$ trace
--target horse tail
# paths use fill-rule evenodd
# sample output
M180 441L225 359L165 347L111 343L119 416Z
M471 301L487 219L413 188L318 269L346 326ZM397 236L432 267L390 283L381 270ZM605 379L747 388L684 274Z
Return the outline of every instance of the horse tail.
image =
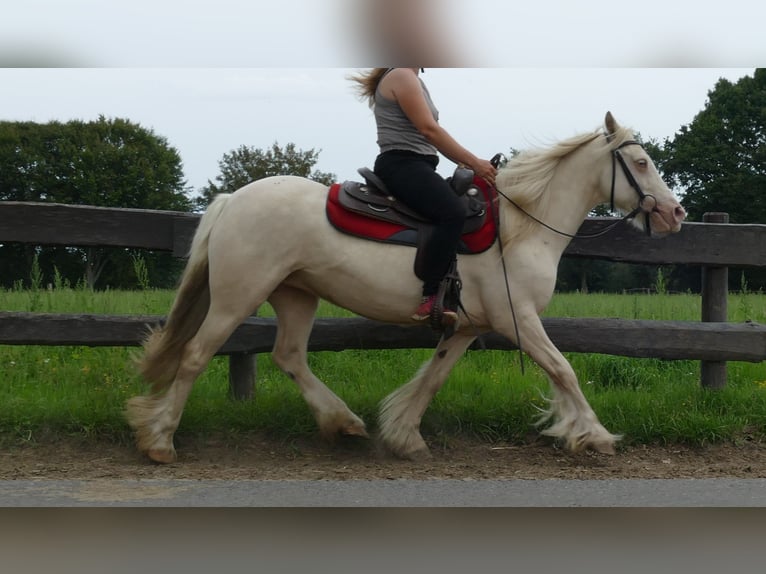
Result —
M208 312L210 300L208 248L210 234L231 194L219 194L209 206L199 223L192 240L187 263L182 275L177 293L169 314L164 324L155 328L151 328L143 344L143 354L136 360L136 365L143 378L153 384L151 390L155 395L168 389L174 380L179 367L185 345L197 332Z

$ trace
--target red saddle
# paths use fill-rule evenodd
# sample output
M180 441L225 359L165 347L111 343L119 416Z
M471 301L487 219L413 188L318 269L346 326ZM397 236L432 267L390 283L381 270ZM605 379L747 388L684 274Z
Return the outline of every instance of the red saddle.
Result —
M326 206L327 218L337 230L358 237L380 242L419 247L420 242L433 228L433 224L399 202L385 190L385 186L368 169L361 169L360 173L365 177L366 183L349 181L333 184L329 190ZM458 249L460 254L474 254L484 252L492 246L497 234L496 223L492 213L492 202L496 200L496 192L481 178L471 177L464 187L468 188L457 192L465 204L466 219Z

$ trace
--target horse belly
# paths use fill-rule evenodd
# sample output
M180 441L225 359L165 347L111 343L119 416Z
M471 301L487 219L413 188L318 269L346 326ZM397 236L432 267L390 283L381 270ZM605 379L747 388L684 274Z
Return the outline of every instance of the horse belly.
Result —
M412 271L414 250L402 247L382 245L342 235L330 228L339 238L324 237L328 251L323 258L306 259L299 269L290 274L285 283L313 293L334 304L371 319L393 322L407 322L420 298L421 284Z

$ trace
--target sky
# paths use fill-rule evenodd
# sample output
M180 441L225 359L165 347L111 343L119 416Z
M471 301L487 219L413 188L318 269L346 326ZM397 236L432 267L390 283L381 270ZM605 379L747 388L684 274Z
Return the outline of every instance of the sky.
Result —
M336 174L338 181L358 178L356 168L373 164L377 151L374 117L366 102L359 101L347 76L361 70L357 68L131 68L18 69L0 68L0 109L0 119L43 122L74 119L95 120L100 114L128 119L154 131L180 152L189 186L197 190L218 175L222 155L243 145L267 150L275 142L282 146L292 142L302 150L316 149L320 154L315 169ZM464 146L486 159L497 153L543 145L601 127L606 111L611 111L619 122L638 131L645 140L671 137L703 109L708 93L722 76L734 81L745 75L752 75L753 69L584 68L452 68L426 70L422 75L440 112L440 123ZM439 171L448 176L455 165L443 158Z
M599 128L607 110L649 140L670 137L704 108L708 92L722 76L735 82L766 60L766 48L760 28L766 17L766 3L734 0L713 9L691 0L620 3L592 0L587 5L561 0L537 0L528 4L495 0L285 0L279 2L142 0L27 0L20 2L3 1L0 27L0 116L0 120L39 121L95 120L99 115L126 118L154 131L180 152L189 186L196 190L215 178L222 155L242 145L264 149L276 142L319 151L318 170L335 173L339 180L356 178L356 168L373 164L376 153L374 118L367 105L357 99L347 75L374 65L425 65L424 79L440 112L440 123L463 145L481 157L543 144ZM444 159L439 171L447 175L454 167Z

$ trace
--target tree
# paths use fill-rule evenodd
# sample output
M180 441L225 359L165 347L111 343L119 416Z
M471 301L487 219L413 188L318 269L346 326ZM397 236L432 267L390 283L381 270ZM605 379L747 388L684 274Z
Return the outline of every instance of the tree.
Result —
M66 123L0 122L0 200L48 202L114 207L190 211L191 205L178 152L152 131L124 119L107 119L101 115L96 122L71 121ZM84 275L87 285L93 288L110 262L113 266L112 275L124 277L133 274L123 270L132 268L132 258L125 250L96 248L56 250L25 245L22 254L17 246L2 246L0 254L0 279L6 283L16 280L7 269L30 269L30 259L36 254L50 265L46 272L51 276L54 267L61 272L72 267L72 257L78 258L84 269L80 276L67 278L75 285ZM159 267L174 266L168 255Z
M731 223L766 223L766 69L755 69L752 77L747 75L735 83L721 78L709 93L704 109L696 115L690 124L682 127L672 139L666 139L659 155L658 167L668 183L678 191L690 221L701 221L705 212L727 212ZM766 272L762 269L748 269L743 273L729 273L731 289L739 289L743 280L753 289L766 288ZM686 288L699 289L699 270L693 268L677 269L675 275Z
M198 207L203 210L217 193L231 193L253 181L275 175L292 175L304 177L330 186L335 180L335 174L312 170L318 159L319 153L312 148L308 151L296 150L295 144L289 142L283 150L276 141L269 150L262 150L244 145L224 155L219 162L221 173L215 178L217 183L208 180L208 185L200 190L201 196L195 201Z
M703 110L695 116L691 124L682 127L672 140L666 140L663 152L662 172L667 181L683 194L683 203L690 221L701 221L704 212L720 211L729 213L731 223L766 223L766 82L766 69L756 69L752 77L746 76L734 84L725 79L720 79L713 90L708 93L708 99Z

